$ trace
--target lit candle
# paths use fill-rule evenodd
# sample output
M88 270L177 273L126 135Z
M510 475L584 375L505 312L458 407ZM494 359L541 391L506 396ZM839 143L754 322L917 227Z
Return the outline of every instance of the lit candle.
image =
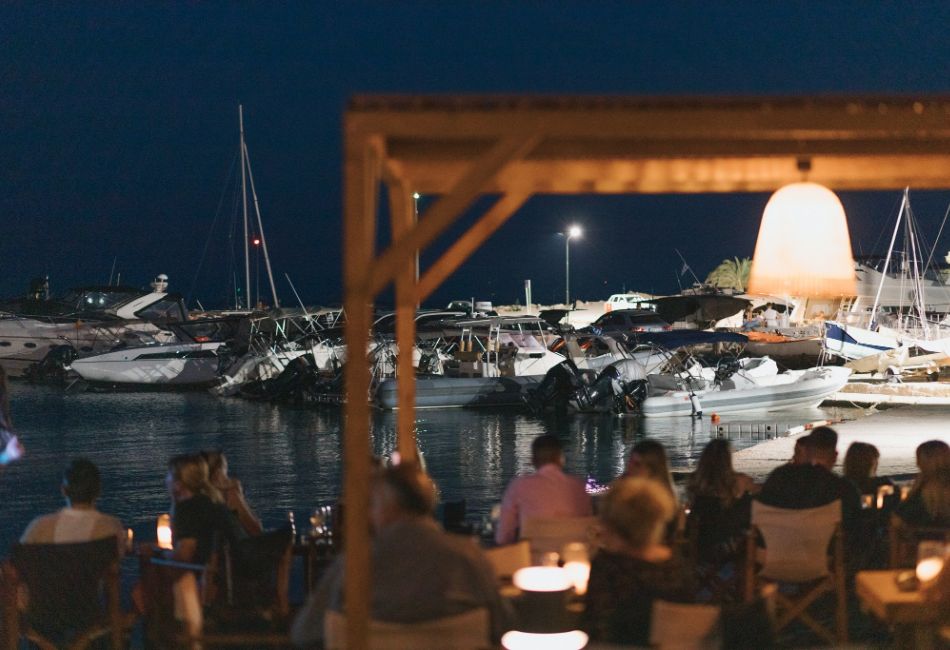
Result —
M172 550L173 546L172 539L171 520L170 515L166 513L160 515L157 520L156 533L157 541L159 548Z
M931 556L918 561L916 569L916 575L921 584L925 585L935 579L943 569L944 565L943 558Z
M520 569L513 574L513 583L517 588L527 592L549 592L568 591L573 585L571 578L563 568L547 566L535 566Z
M572 561L565 564L564 569L569 575L575 590L578 595L583 595L586 593L590 572L590 566L589 562L577 561Z

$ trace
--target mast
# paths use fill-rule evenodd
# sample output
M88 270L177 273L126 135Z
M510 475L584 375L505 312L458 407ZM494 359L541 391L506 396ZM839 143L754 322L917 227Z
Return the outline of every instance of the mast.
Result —
M261 215L252 172L246 145L242 137L242 154L247 166L247 172L250 183L252 198L256 215L258 232L260 236L264 257L266 270L272 294L273 305L276 309L280 306L276 291L275 285L270 262L266 240L262 226Z
M243 112L243 105L239 105L239 124L241 156L241 172L242 194L243 218L244 246L245 276L245 286L246 290L245 299L245 304L246 308L250 309L251 291L249 255L250 257L249 244L248 215L247 210L246 175L246 149L244 139Z
M909 188L905 188L894 231L890 243L882 272L882 276L871 311L871 325L873 330L873 325L876 319L876 314L879 303L889 264L896 238L899 229L902 216L907 205Z

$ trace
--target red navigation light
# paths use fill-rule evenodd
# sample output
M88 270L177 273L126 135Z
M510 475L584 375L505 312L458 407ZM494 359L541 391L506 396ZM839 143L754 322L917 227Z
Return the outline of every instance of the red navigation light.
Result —
M253 245L258 246L261 244L261 239L257 237L256 237L252 239L252 243Z

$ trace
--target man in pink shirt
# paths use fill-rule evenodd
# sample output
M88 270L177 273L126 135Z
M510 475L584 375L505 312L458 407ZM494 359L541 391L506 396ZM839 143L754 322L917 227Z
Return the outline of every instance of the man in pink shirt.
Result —
M500 517L496 531L495 539L497 544L508 544L516 541L520 530L528 519L539 517L583 517L592 515L591 497L586 493L584 482L576 478L565 474L563 470L564 460L562 445L556 436L548 434L537 437L532 444L532 461L536 471L532 474L514 479L509 485L503 497Z

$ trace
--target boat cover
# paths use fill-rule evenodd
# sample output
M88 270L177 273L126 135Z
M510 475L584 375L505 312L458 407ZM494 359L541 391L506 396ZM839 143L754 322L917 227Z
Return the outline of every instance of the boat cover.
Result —
M674 349L687 346L714 343L729 343L744 344L748 342L748 338L741 334L730 332L717 332L698 330L671 330L673 331L647 332L628 335L630 343L650 344L669 349Z

